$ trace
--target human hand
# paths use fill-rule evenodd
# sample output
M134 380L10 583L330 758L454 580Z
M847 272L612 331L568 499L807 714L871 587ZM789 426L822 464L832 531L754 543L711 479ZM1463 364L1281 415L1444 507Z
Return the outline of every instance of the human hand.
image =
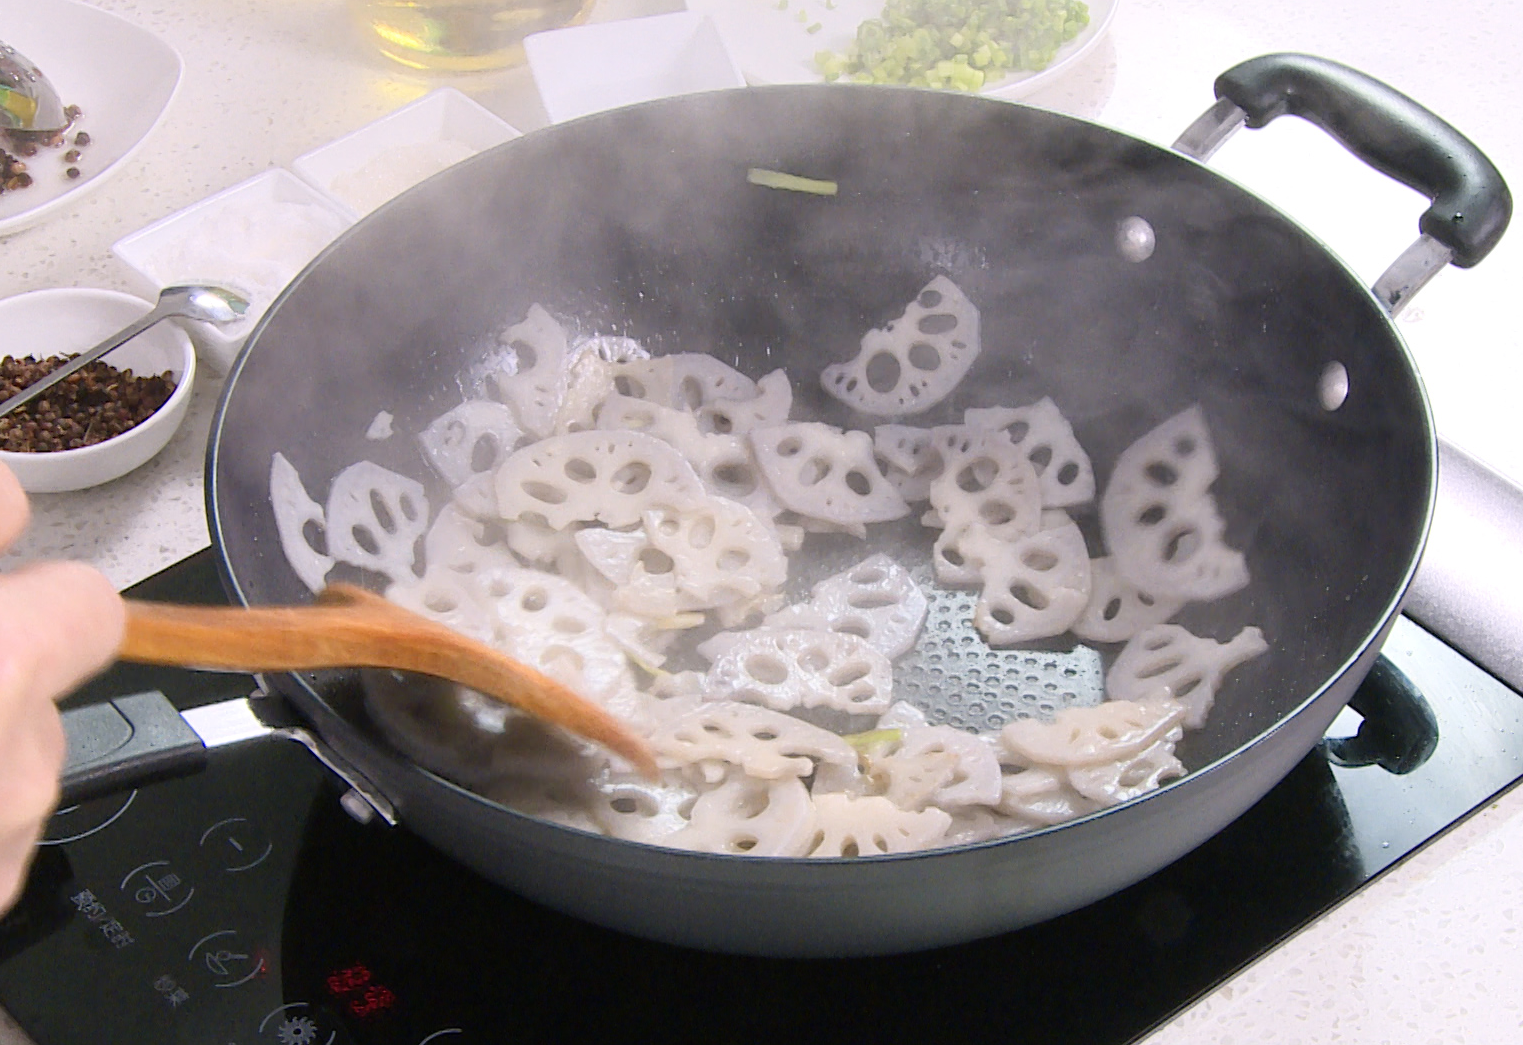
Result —
M0 577L0 914L16 900L44 823L58 800L59 773L65 756L65 738L54 702L111 662L122 640L125 613L119 596L104 575L80 563L54 562L30 565ZM10 471L0 464L0 551L10 546L23 530L29 514L26 496Z

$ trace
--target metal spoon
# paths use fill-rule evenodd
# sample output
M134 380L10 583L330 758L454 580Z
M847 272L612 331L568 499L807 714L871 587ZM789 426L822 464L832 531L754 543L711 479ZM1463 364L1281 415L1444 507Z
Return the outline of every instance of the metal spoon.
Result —
M46 76L26 57L4 42L0 42L0 128L27 135L48 136L66 129L72 122L58 93Z
M140 318L0 404L0 418L30 402L84 366L98 359L166 318L180 317L219 324L230 322L242 317L249 307L249 302L231 290L211 285L179 285L166 288L161 292L156 306Z

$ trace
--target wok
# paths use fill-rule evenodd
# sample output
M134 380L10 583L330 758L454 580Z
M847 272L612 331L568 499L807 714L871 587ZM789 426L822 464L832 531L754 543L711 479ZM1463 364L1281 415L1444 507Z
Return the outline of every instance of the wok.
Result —
M754 377L783 365L793 377L796 416L864 426L821 390L815 376L826 363L853 356L862 333L894 316L935 273L948 274L981 309L985 350L953 398L908 424L956 421L964 408L1055 399L1095 461L1099 483L1127 443L1191 403L1203 405L1222 465L1215 491L1232 547L1245 549L1252 581L1242 592L1179 617L1194 631L1225 639L1248 622L1262 627L1272 651L1236 671L1206 723L1179 750L1191 772L1149 795L1064 825L1011 838L912 855L814 861L697 854L611 840L514 812L405 757L368 717L362 680L352 671L280 676L272 682L332 749L390 801L412 831L491 880L555 908L629 933L706 949L768 955L856 955L909 951L990 935L1050 918L1121 889L1181 856L1244 812L1310 751L1372 666L1414 574L1428 529L1436 482L1436 442L1422 384L1390 316L1442 264L1475 265L1501 235L1511 210L1506 185L1477 148L1407 98L1340 65L1282 54L1244 63L1217 81L1218 104L1178 145L1202 157L1242 121L1256 127L1288 111L1315 121L1371 163L1433 199L1416 244L1372 292L1306 231L1193 158L1091 123L1013 104L920 90L836 85L751 88L647 103L535 132L466 161L414 188L353 227L300 275L266 314L231 372L215 420L208 458L208 515L228 590L245 604L302 602L309 596L282 554L268 492L272 454L284 453L317 497L341 468L363 459L427 480L411 439L366 440L374 415L389 410L397 432L415 432L461 399L462 377L499 329L537 303L585 331L633 336L655 351L708 351ZM836 181L837 196L778 191L746 183L753 166ZM1154 233L1150 257L1118 249L1118 230L1142 217ZM954 681L895 695L934 704L958 692ZM1328 374L1343 374L1347 398L1327 395Z

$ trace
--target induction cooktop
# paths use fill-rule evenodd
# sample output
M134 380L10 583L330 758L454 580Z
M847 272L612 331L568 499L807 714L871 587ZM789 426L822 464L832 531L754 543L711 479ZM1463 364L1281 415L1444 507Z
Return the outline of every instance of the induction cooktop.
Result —
M346 812L346 786L297 744L269 738L211 752L204 770L64 808L51 821L21 902L0 924L0 1004L37 1045L199 1045L624 1041L715 1044L790 1041L1121 1043L1134 1041L1523 777L1523 698L1420 626L1402 617L1390 637L1380 669L1411 682L1356 701L1369 717L1346 710L1322 744L1244 816L1186 857L1129 889L1050 922L966 945L893 957L843 960L785 960L720 956L651 943L578 921L519 898L447 859L403 827L358 820ZM74 699L79 702L155 689L184 709L255 691L255 678L119 665ZM216 602L223 594L209 550L137 586L140 598Z

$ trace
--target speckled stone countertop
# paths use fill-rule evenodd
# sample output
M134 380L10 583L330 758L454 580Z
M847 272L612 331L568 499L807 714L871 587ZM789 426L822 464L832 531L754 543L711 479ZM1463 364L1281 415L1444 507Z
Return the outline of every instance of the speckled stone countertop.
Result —
M55 285L133 289L109 244L167 214L339 136L445 83L460 88L524 132L544 126L545 116L526 68L466 78L426 78L391 65L365 48L350 28L341 0L94 0L169 41L185 59L185 77L166 119L134 159L103 187L35 227L0 240L0 297ZM1150 1045L1244 1042L1519 1042L1523 1031L1523 793L1516 790L1400 865L1147 1038ZM1523 126L1513 109L1523 94L1523 8L1513 0L1349 0L1341 5L1284 0L1122 0L1110 33L1086 59L1030 101L1168 145L1211 102L1214 77L1248 56L1283 50L1317 53L1362 69L1423 102L1469 135L1516 185L1523 181ZM1515 422L1523 338L1509 310L1523 284L1523 234L1515 230L1480 267L1448 269L1425 290L1398 322L1428 383L1440 434L1516 481L1523 481L1523 439ZM122 480L84 493L37 496L30 532L0 566L45 556L89 560L124 588L208 544L202 493L203 457L221 379L202 370L188 421L161 456ZM1369 282L1413 239L1423 204L1415 194L1375 176L1305 125L1281 120L1266 130L1234 137L1212 165L1258 192L1307 225ZM676 0L603 0L594 17L608 19L680 9ZM26 1040L0 1018L0 1045Z

